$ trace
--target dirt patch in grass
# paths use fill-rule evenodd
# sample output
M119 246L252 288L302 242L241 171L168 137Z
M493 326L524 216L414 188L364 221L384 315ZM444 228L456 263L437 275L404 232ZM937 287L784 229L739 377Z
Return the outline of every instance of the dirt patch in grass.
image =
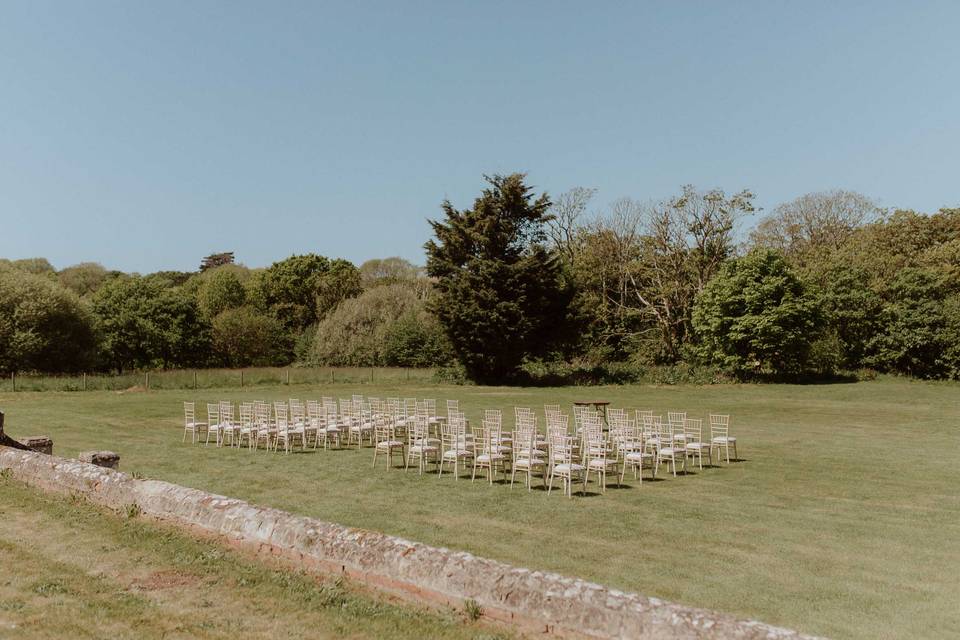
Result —
M145 590L160 590L193 586L203 581L199 576L176 570L159 570L151 573L145 578L134 580L130 587Z

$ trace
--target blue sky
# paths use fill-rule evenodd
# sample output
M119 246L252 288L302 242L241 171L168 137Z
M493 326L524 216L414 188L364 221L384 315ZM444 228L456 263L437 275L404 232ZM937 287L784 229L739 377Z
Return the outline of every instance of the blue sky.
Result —
M765 209L809 191L841 187L861 191L888 206L930 211L960 204L960 2L342 2L57 2L0 0L0 257L46 256L58 267L89 260L122 270L194 269L205 254L230 249L249 266L263 266L294 253L313 252L354 260L399 255L422 264L422 246L444 197L465 208L482 187L483 173L526 171L532 184L554 195L575 186L597 187L600 207L621 196L660 200L687 183L733 191L750 187Z

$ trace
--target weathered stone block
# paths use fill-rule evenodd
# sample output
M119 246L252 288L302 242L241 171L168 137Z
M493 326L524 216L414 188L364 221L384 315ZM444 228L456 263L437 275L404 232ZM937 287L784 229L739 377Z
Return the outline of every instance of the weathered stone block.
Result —
M120 457L117 453L110 451L88 451L80 454L79 461L89 463L102 467L112 469L117 469L119 465Z
M39 453L50 455L53 453L53 443L52 439L46 436L30 436L19 440L22 444Z

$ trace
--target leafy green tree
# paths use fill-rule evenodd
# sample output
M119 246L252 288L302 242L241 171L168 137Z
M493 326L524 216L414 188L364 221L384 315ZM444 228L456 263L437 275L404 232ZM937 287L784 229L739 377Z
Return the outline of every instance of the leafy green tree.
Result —
M950 342L956 337L952 330L956 325L955 319L948 314L957 307L955 298L958 286L956 280L930 269L908 267L898 273L891 284L881 316L882 331L875 336L868 345L867 363L883 371L897 371L924 378L940 377L950 373L953 365L943 357L956 345Z
M383 364L387 366L414 367L430 367L448 364L452 359L450 345L435 317L424 309L407 311L388 327L383 340L382 354Z
M341 259L330 260L329 268L317 278L315 307L318 320L324 317L335 309L344 300L355 297L363 291L361 274L355 265L348 261Z
M400 282L411 282L417 280L420 276L421 269L403 258L397 257L390 257L386 258L366 260L359 268L360 277L364 288Z
M100 263L86 262L65 268L57 274L61 284L82 297L93 293L107 280L112 276Z
M36 275L52 276L56 274L56 270L46 258L38 257L36 258L28 258L15 260L10 263L13 267L22 271Z
M850 239L857 229L879 217L881 213L875 202L859 193L840 190L832 190L806 194L791 201L778 205L771 214L763 218L751 234L751 241L757 246L778 250L797 265L817 260L839 248Z
M119 371L130 368L157 366L194 366L203 363L209 354L209 327L202 319L193 296L179 288L165 288L161 281L138 276L126 276L108 282L92 296L93 310L97 317L105 360Z
M343 299L360 293L360 282L356 267L344 260L333 260L314 254L292 256L273 264L268 268L254 273L249 284L249 300L259 309L272 313L286 329L294 333L299 333L315 323Z
M207 318L214 318L225 310L237 308L243 306L246 301L246 290L240 276L232 269L224 267L206 271L200 278L201 282L197 291L197 301L200 309Z
M415 288L408 283L386 285L372 288L357 297L344 301L317 326L311 360L319 364L345 366L431 366L449 361L449 352L440 327L426 310L425 302L418 294Z
M770 250L758 249L741 258L729 261L722 266L718 275L708 283L697 300L693 313L693 324L700 342L694 349L706 361L724 368L738 375L754 373L797 374L807 366L811 341L818 335L822 325L822 318L816 302L781 254Z
M818 274L819 284L813 291L819 295L819 306L823 313L830 339L834 342L837 355L836 366L850 370L863 366L868 344L881 329L881 315L883 300L870 286L870 276L865 270L842 263L835 263Z
M430 221L436 238L426 244L428 274L436 279L437 293L430 305L444 329L459 360L472 380L483 383L499 383L515 375L524 358L540 356L558 345L566 330L571 293L564 283L557 257L543 246L550 202L546 193L535 198L523 174L485 177L489 185L475 201L472 209L456 210L448 200L443 203L444 221Z
M289 335L275 317L249 306L242 306L238 308L228 308L214 318L212 324L212 337L216 357L224 364L231 367L266 366L284 364L289 361L289 354L291 347Z
M96 340L93 317L78 296L48 277L6 267L0 267L0 372L21 371L68 372L81 370L92 366L96 348Z
M155 283L164 288L170 288L182 286L194 276L192 272L187 272L171 270L164 270L151 273L142 277L146 280Z

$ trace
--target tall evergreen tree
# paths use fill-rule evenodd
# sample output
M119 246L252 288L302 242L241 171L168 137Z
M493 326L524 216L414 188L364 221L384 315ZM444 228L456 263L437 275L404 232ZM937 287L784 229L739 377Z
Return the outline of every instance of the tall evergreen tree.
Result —
M525 357L543 355L556 345L565 328L571 293L563 281L556 256L545 248L545 224L549 219L550 199L545 193L535 197L532 188L525 184L525 174L484 176L489 185L475 201L472 209L458 210L447 200L442 205L446 220L430 222L436 238L426 243L428 274L437 279L438 295L431 300L431 308L443 326L457 357L472 380L482 383L496 383L513 378Z

